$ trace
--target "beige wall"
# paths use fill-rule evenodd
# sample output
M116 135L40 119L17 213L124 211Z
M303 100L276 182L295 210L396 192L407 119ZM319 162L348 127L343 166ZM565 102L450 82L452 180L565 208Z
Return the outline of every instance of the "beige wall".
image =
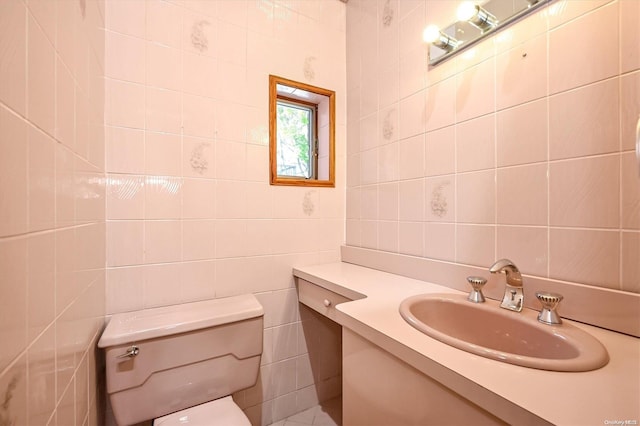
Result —
M267 424L309 407L340 391L340 380L314 385L316 376L305 336L313 322L301 322L291 269L293 265L339 260L339 246L344 242L345 144L346 124L345 5L337 1L306 0L282 2L243 0L169 2L165 1L110 0L106 2L106 131L107 313L112 313L254 292L266 310L261 378L257 387L234 396L256 424ZM268 172L268 78L271 74L336 91L337 103L337 173L336 188L270 187Z
M434 69L427 66L427 47L421 40L422 29L430 22L445 26L454 20L456 3L443 1L350 0L347 9L348 154L347 209L347 245L485 267L502 257L511 258L525 274L640 293L640 185L634 151L635 125L640 109L639 3L635 1L557 1Z
M0 402L0 424L32 425L49 424L97 424L100 410L97 395L96 365L95 344L104 322L105 302L105 269L104 138L104 64L103 5L93 0L43 1L2 0L0 4Z

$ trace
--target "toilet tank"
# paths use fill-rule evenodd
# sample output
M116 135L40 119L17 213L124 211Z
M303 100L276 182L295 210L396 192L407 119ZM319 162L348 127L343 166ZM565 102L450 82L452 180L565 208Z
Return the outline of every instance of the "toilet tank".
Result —
M262 350L263 322L263 308L252 294L151 309L113 315L97 345L105 350L107 389L115 419L119 425L128 425L151 419L225 396L254 385L257 380ZM129 352L137 352L136 356L125 356Z

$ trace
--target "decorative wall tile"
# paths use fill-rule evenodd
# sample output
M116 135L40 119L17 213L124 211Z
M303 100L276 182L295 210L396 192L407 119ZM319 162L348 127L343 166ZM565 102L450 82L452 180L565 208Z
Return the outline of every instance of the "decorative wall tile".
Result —
M211 178L215 177L215 166L214 143L213 139L207 138L183 137L182 151L182 172L185 177L194 177Z
M454 222L455 218L455 178L452 176L444 176L437 178L429 178L425 179L425 221L430 222Z
M398 139L398 112L396 107L391 107L381 111L379 120L381 127L380 136L379 140L382 145L388 144L393 142Z

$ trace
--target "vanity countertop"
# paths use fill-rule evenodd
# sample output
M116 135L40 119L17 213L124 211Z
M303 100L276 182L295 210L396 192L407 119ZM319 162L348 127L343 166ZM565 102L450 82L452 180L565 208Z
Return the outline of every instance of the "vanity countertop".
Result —
M484 358L449 346L425 335L408 324L399 314L399 305L406 297L426 293L463 293L450 288L343 262L293 268L295 276L354 300L337 306L336 321L357 333L468 399L513 424L538 423L542 420L556 425L640 425L640 339L623 334L563 319L595 336L606 348L611 359L606 366L597 370L585 372L554 372L521 367Z

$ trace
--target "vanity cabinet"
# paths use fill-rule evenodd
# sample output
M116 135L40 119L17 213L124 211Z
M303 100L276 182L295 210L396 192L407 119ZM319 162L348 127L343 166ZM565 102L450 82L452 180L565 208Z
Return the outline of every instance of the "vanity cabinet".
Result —
M431 425L502 425L506 423L390 354L347 328L343 327L343 426L362 425L370 426L381 425L414 425L418 426Z
M346 327L342 327L342 380L343 426L360 425L366 426L409 425L459 425L463 424L486 425L504 425L502 421L476 405L392 355ZM303 304L333 321L338 321L336 305L353 300L340 294L298 278L299 301Z

